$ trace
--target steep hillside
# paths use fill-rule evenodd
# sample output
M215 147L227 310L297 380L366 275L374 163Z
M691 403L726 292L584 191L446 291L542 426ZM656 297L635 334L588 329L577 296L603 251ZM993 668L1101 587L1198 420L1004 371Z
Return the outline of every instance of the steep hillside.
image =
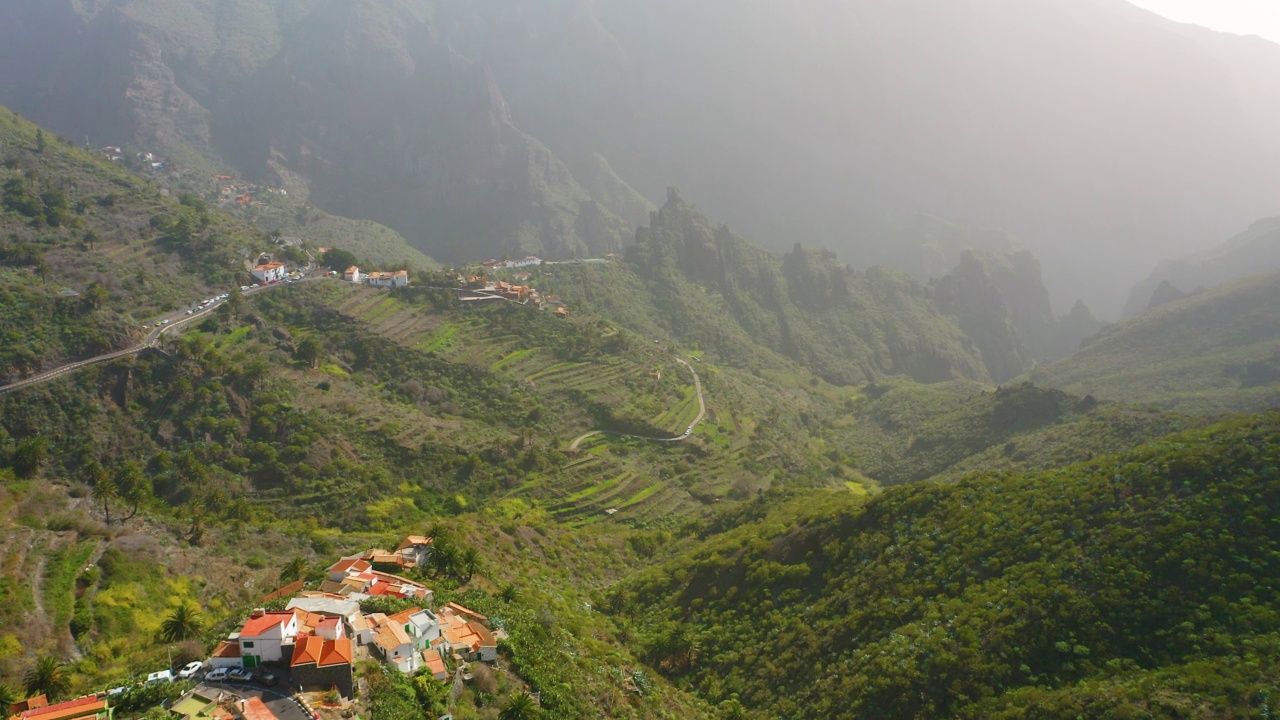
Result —
M1012 232L1046 263L1049 294L1061 308L1083 296L1102 315L1115 315L1124 301L1119 292L1156 257L1184 253L1250 219L1275 212L1275 145L1265 136L1280 53L1259 41L1196 32L1131 9L1122 0L952 3L807 0L783 4L648 2L598 0L437 3L420 0L95 0L16 0L0 8L0 99L73 138L162 150L176 160L226 162L264 182L292 172L308 180L316 207L389 225L429 255L454 263L474 254L537 252L559 257L618 248L665 185L677 184L702 200L709 212L779 252L795 244L831 247L856 268L885 262L926 279L934 268L936 232L894 219L927 215ZM1000 238L960 231L959 243L995 250Z
M1000 473L970 477L954 484L926 483L888 490L864 503L838 493L783 502L767 496L710 524L703 535L731 527L611 590L607 605L665 675L729 712L740 702L747 718L888 718L1263 717L1276 670L1274 650L1280 642L1276 566L1280 535L1262 510L1280 499L1275 469L1280 445L1280 418L1275 413L1174 437L1122 455L1038 474Z
M1170 302L1132 319L1106 329L1069 358L1034 369L1027 377L1038 384L1126 403L1148 405L1194 413L1248 412L1274 408L1280 400L1280 318L1275 311L1280 301L1280 275L1272 274L1243 280L1187 298Z
M959 378L987 378L980 350L932 301L928 289L905 276L878 269L857 273L838 263L832 253L798 246L780 258L740 239L724 226L716 228L675 190L669 190L668 203L640 229L624 257L610 264L563 264L542 268L549 287L573 304L587 306L644 334L666 334L689 346L705 350L721 361L759 371L799 363L834 384L859 384L890 375L902 375L927 383Z
M242 283L246 277L245 261L261 252L277 250L268 237L186 195L179 201L163 197L159 187L72 145L0 108L0 292L4 297L0 305L0 377L27 374L44 367L132 345L147 333L139 327L150 318Z
M1157 267L1149 277L1132 289L1125 311L1125 316L1133 316L1178 297L1221 285L1250 276L1280 270L1280 218L1267 218L1253 223L1248 229L1215 248L1180 259L1168 261Z

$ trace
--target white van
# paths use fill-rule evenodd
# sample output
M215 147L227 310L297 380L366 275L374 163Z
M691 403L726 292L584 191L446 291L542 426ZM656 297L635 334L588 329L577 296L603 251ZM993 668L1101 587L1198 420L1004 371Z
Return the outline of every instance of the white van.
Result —
M147 676L145 683L147 685L174 682L174 676L170 670L164 670L151 673Z

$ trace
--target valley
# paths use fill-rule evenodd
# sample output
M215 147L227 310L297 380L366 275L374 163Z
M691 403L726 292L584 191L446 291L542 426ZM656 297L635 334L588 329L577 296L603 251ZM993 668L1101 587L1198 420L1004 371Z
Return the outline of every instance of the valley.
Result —
M598 0L17 0L0 6L0 706L9 720L851 720L1269 719L1280 685L1280 319L1275 122L1280 45L1172 22L1120 0L749 4Z

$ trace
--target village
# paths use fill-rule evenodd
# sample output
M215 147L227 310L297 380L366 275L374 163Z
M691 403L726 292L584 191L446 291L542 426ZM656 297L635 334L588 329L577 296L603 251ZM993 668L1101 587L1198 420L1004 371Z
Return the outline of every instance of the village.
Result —
M374 661L409 676L424 676L448 686L455 697L473 677L474 664L496 665L499 644L508 635L483 614L451 601L437 606L433 590L399 573L427 566L434 550L432 537L409 535L393 550L377 548L339 559L326 570L322 581L298 580L272 592L215 646L208 659L194 661L175 672L171 669L151 672L141 687L190 680L195 687L165 706L169 718L182 720L341 720L359 712L358 697L369 698L360 688L359 664ZM113 699L129 689L122 687L51 705L42 694L10 705L8 720L111 720L114 714ZM364 611L362 605L395 605L396 612Z

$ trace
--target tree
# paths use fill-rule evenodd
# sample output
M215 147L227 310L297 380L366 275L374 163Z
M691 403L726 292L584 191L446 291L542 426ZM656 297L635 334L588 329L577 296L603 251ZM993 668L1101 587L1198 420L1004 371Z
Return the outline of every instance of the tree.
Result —
M0 708L4 708L7 713L7 708L20 700L17 690L11 685L0 683Z
M238 318L243 314L245 306L245 301L242 293L237 286L229 292L229 296L224 306L226 307L231 316Z
M112 521L111 514L111 504L119 500L119 486L113 476L95 460L86 463L81 475L92 488L94 498L101 503L106 524L110 525Z
M85 294L86 302L95 310L101 308L109 299L110 295L106 288L98 281L93 281L88 287Z
M458 566L459 574L465 576L462 582L469 582L472 578L478 568L480 559L480 552L474 547L468 547L461 552L458 558Z
M503 602L510 603L516 602L520 596L520 590L513 584L507 583L500 591L498 596Z
M37 153L43 154L47 148L46 139L43 130L38 128L36 135L36 143Z
M312 368L318 367L323 356L323 347L319 341L313 336L309 336L300 342L296 351L296 356L301 360L308 363Z
M70 687L70 679L66 673L62 664L55 657L47 656L39 659L33 667L29 669L24 677L24 686L28 696L43 694L52 701L66 694Z
M322 257L322 263L330 269L338 272L342 272L352 266L358 265L358 261L355 255L349 251L333 248L324 253Z
M203 618L199 610L184 603L175 608L161 624L161 638L167 642L178 642L197 637L203 628Z
M23 440L17 446L14 452L12 465L15 473L21 478L31 478L37 473L47 457L48 447L48 441L40 436Z
M280 572L279 581L285 584L298 580L303 579L308 575L310 569L310 565L304 557L296 556L283 566Z
M87 230L84 235L82 241L90 251L94 250L99 239L96 233L92 230Z
M523 692L511 697L504 705L499 715L499 720L536 720L542 717L542 712L537 703L529 693Z

